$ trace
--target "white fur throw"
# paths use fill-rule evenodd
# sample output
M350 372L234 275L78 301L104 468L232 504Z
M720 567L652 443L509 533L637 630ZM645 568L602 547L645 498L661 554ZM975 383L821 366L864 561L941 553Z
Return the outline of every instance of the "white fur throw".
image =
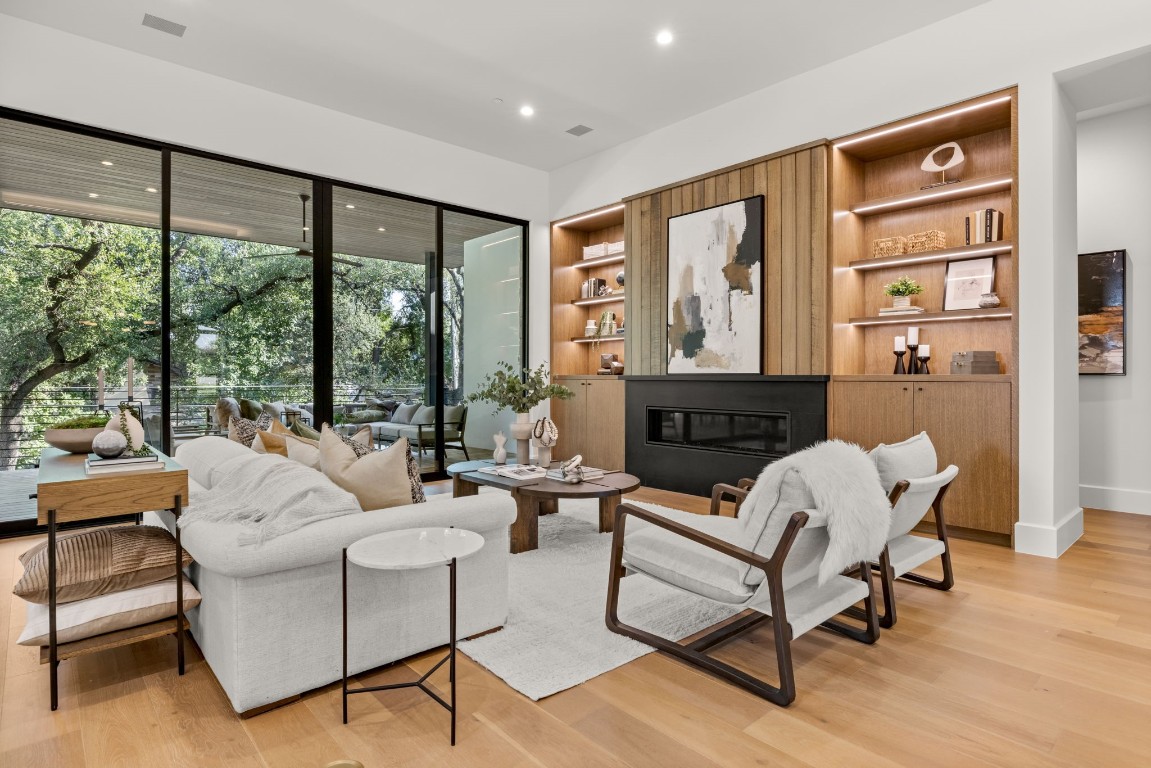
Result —
M178 522L182 529L199 522L239 523L247 529L239 534L238 541L242 545L262 543L266 540L292 532L312 522L362 511L354 495L337 486L317 471L297 462L267 454L255 454L250 459L233 462L232 470L209 489L196 495L191 506L185 509Z
M744 506L752 506L751 525L763 503L771 504L770 517L782 514L785 520L795 509L774 509L780 499L789 497L783 491L783 485L794 470L810 493L818 518L825 519L829 543L819 567L819 583L823 584L844 570L860 562L877 559L886 543L890 524L891 508L874 463L870 456L857 445L836 440L819 443L768 465L761 474ZM767 527L782 530L784 522L778 519L762 521Z

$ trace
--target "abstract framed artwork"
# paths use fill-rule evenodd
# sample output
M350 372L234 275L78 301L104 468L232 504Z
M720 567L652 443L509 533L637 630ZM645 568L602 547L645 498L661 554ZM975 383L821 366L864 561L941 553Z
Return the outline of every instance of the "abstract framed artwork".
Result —
M1078 255L1078 323L1079 327L1078 362L1080 374L1124 375L1126 367L1125 336L1125 282L1126 250L1112 250Z
M668 332L667 373L761 373L763 346L762 341L764 237L764 196L756 196L731 203L669 218L667 239L668 247L667 291Z
M943 305L944 311L979 308L979 304L982 294L991 292L994 284L995 262L994 256L975 259L949 262L947 266L946 281Z

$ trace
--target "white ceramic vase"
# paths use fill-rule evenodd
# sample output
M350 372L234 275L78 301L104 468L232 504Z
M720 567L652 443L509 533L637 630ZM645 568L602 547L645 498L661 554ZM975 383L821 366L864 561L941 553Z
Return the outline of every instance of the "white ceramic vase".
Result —
M105 428L105 431L121 432L121 416L123 416L127 432L127 452L134 452L138 450L144 445L145 435L143 426L130 410L125 410L112 416Z
M515 418L510 428L511 435L517 442L517 464L531 464L530 440L532 435L533 424L528 413L516 413Z
M501 430L492 437L496 447L493 453L493 460L498 465L506 464L507 458L507 452L505 445L507 438Z

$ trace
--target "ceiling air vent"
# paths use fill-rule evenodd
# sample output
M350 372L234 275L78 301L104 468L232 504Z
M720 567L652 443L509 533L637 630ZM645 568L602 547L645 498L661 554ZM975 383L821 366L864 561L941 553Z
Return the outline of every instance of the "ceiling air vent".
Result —
M593 129L585 125L579 124L567 130L566 132L574 136L579 137L591 132Z
M186 30L186 26L146 13L143 18L142 25L178 37L182 37Z

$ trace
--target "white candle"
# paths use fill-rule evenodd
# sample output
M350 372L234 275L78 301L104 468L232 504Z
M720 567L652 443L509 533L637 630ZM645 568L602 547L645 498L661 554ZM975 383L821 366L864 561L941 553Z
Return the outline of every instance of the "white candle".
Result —
M930 345L924 344L920 345L917 351L919 357L924 358L930 357Z
M906 340L904 336L896 336L894 340L894 352L906 352Z
M99 409L103 411L105 398L105 371L103 367L98 369L97 396L97 404Z
M919 327L909 327L907 331L906 343L910 345L918 345Z
M131 401L133 397L134 361L133 357L129 357L127 361L127 400Z

